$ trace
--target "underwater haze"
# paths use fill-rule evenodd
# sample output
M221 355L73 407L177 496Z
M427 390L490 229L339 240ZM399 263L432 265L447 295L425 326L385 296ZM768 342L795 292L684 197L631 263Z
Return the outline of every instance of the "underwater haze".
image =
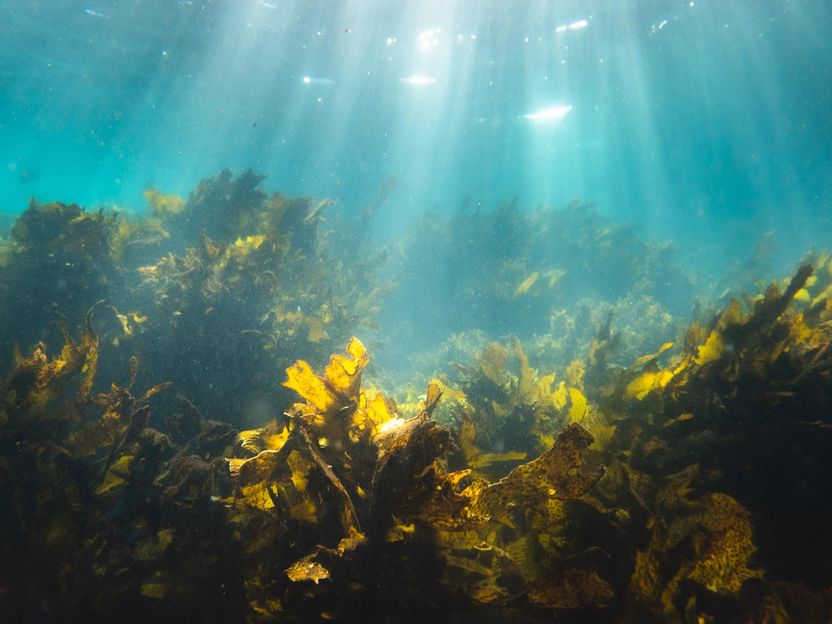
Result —
M0 8L0 130L2 211L22 212L29 197L140 208L147 185L186 195L198 180L226 167L237 171L250 167L268 176L266 185L286 193L333 197L353 213L385 191L388 203L374 227L387 233L425 209L449 212L465 200L489 204L515 196L527 210L542 204L562 205L575 198L596 202L603 214L643 223L649 233L724 256L746 249L759 234L776 228L785 245L807 245L820 226L829 232L830 175L830 9L824 0L690 1L675 0L483 2L356 2L242 1L22 2L8 0Z
M832 29L830 0L0 0L0 622L508 622L793 624L832 622Z

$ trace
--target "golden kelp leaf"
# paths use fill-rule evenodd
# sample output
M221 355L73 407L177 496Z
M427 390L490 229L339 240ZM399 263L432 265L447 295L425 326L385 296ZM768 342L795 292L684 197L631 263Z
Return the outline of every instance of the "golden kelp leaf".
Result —
M664 388L674 376L674 371L666 369L661 371L651 370L643 372L629 382L625 390L625 397L641 400L653 390Z
M342 556L357 549L360 546L367 542L366 536L354 527L351 527L347 536L346 536L340 540L335 550L339 556Z
M512 541L502 546L505 552L518 567L526 580L537 578L541 573L541 558L539 555L540 546L536 535L531 533L522 534Z
M291 470L291 481L297 491L302 493L305 492L308 482L308 475L310 470L314 467L314 463L302 455L296 450L292 450L287 457L287 464Z
M550 395L553 407L557 410L563 409L567 404L569 397L568 387L564 381L561 381L558 385L557 389Z
M615 424L606 425L601 424L590 427L589 429L594 438L594 442L589 449L596 450L605 450L610 443L614 439L617 428Z
M289 429L284 426L278 431L275 431L277 427L277 421L273 421L263 429L263 436L262 436L264 448L263 450L271 450L276 451L281 449L288 439L289 433Z
M273 509L277 502L281 502L281 509L287 511L290 516L298 520L311 523L319 523L319 510L311 495L306 493L310 470L315 466L304 453L285 445L278 451L266 450L240 464L236 477L236 483L238 490L237 504L266 511Z
M794 297L794 301L803 302L810 302L812 298L809 292L806 288L801 288L795 293Z
M242 501L246 506L263 511L273 510L275 506L274 502L277 495L271 485L265 481L261 483L255 483L251 485L241 486L240 491Z
M371 401L367 401L362 391L360 405L360 409L356 411L353 417L353 424L361 431L368 429L372 435L375 435L384 424L390 422L396 418L395 404L384 396L381 392L377 392L375 396Z
M324 323L315 317L310 315L308 315L304 318L308 328L307 338L308 342L317 343L329 337L326 331Z
M311 581L317 584L322 580L326 580L330 578L330 572L320 564L312 560L319 553L315 552L302 558L296 562L286 570L286 574L290 580L294 582Z
M144 196L150 209L153 213L161 216L176 215L183 212L185 205L184 201L176 195L172 194L165 195L155 188L149 188L144 192Z
M4 397L8 405L15 404L20 408L31 406L39 409L45 407L79 372L84 371L84 378L79 386L79 396L86 399L92 384L92 379L95 373L98 355L98 340L90 326L91 309L87 312L86 326L80 345L76 345L64 324L62 328L64 343L60 356L49 359L44 343L37 343L29 356L25 358L21 357L19 351L15 351L15 367L12 373L5 381L5 386L13 390L13 394Z
M343 407L342 398L335 393L322 378L315 374L308 363L299 359L295 364L286 369L287 378L283 385L294 390L311 405L318 410L325 413L335 411Z
M236 454L248 455L252 457L265 450L275 451L280 450L287 440L289 435L289 431L287 427L278 425L276 420L272 420L265 426L259 429L245 430L238 433L235 442L236 447L244 452Z
M235 441L235 445L254 456L263 450L263 444L261 434L261 430L257 429L253 430L245 430L238 433Z
M498 404L496 400L492 400L491 405L491 411L496 418L501 420L505 418L510 413L511 409L511 404L504 405Z
M459 556L451 554L446 554L445 559L445 564L472 574L487 577L492 577L493 575L491 568L484 565L473 558L468 556ZM494 601L499 596L501 598L505 596L505 591L483 593L482 591L474 591L474 599L483 604L487 604ZM496 590L496 587L491 588Z
M552 386L556 378L556 374L554 372L537 379L537 390L536 392L537 396L544 399L548 397L550 398L553 393Z
M737 595L744 581L750 578L758 578L762 576L762 571L748 568L750 561L756 550L752 538L753 531L749 512L733 498L725 494L715 493L707 496L705 510L696 517L697 524L705 529L706 535L697 534L694 544L696 555L696 561L687 578L698 582L711 591L727 595Z
M820 293L812 299L811 306L814 307L822 302L827 300L832 299L832 283Z
M793 343L798 344L807 344L812 341L815 334L811 328L805 323L803 313L799 312L792 317L789 326L789 334ZM823 341L826 339L820 339Z
M241 504L265 511L274 508L274 499L278 496L273 484L279 470L284 463L280 451L261 451L256 456L238 463L229 461L229 472L235 477L239 493L238 500Z
M476 603L481 605L498 604L508 600L510 595L505 589L498 587L492 574L467 591L467 595Z
M625 396L628 398L633 398L641 400L656 386L656 379L658 376L658 372L649 372L640 374L628 383L625 390Z
M567 423L580 423L586 415L588 410L587 400L583 394L578 388L570 387L569 392L570 401L571 403L567 418Z
M428 385L426 396L422 410L424 412L429 416L438 404L444 394L438 385L431 382Z
M438 378L431 378L430 383L436 386L441 391L443 398L447 401L456 401L465 405L469 404L464 391L460 389L447 385L445 382Z
M84 362L82 366L82 379L79 385L78 396L83 399L87 399L91 392L97 370L99 354L99 339L92 327L92 315L95 308L100 302L98 302L89 309L85 316L85 324L81 339L81 347L84 353Z
M468 469L461 470L455 471L447 474L447 480L451 488L456 491L460 482L471 474L472 470Z
M489 516L506 524L508 510L514 505L535 506L543 504L550 498L567 499L583 496L603 475L604 469L602 465L586 465L581 454L594 442L591 434L578 424L570 424L559 433L553 447L536 459L515 468L506 477L484 489L473 505L473 510L482 515Z
M468 462L479 454L480 450L475 441L477 432L475 423L467 412L463 412L462 419L460 424L459 439L459 446Z
M158 278L161 273L161 263L156 265L150 265L139 267L135 270L140 274L145 276L149 278Z
M385 539L388 543L392 543L402 541L408 536L413 534L415 531L415 526L413 523L409 524L396 523L387 532Z
M359 368L364 366L369 360L366 349L358 338L352 337L348 343L347 348L347 352L357 364Z
M643 603L660 603L664 611L675 620L678 616L676 609L684 597L683 584L693 581L714 592L728 596L737 596L745 580L762 577L762 571L748 568L755 549L752 539L753 530L749 512L730 496L720 493L707 494L693 504L684 503L691 492L690 483L698 469L693 466L674 476L659 495L665 510L676 510L669 522L657 522L651 526L651 539L646 551L638 551L630 584L630 593ZM670 579L666 576L668 560L674 561L675 574ZM683 555L678 554L678 545L684 541L688 542ZM685 510L695 512L686 515Z
M531 287L536 283L539 277L539 272L535 271L525 278L517 287L513 294L514 298L518 297L528 292Z
M701 366L708 364L717 360L722 356L724 349L724 342L722 336L717 330L712 330L705 343L698 347L697 355L694 359L695 363Z
M537 388L535 381L537 377L537 371L530 367L528 358L523 350L519 340L514 338L512 342L514 352L519 361L520 369L520 374L518 388L520 398L524 403L533 404L537 398L536 394Z
M163 382L154 386L147 390L141 399L141 401L146 401L160 392L167 389L172 386L172 382Z
M255 456L246 460L241 464L238 477L240 485L244 486L258 483L267 480L271 480L275 473L282 464L282 455L280 451L263 450Z
M330 357L330 362L325 371L325 377L328 387L338 394L345 405L358 400L361 377L361 372L369 361L366 349L358 338L352 337L347 346L347 355L334 355Z
M654 353L638 357L629 367L631 370L639 368L655 360L666 351L674 346L674 342L666 342Z
M170 239L170 233L162 226L162 219L158 217L146 216L137 221L126 219L120 214L117 218L117 226L110 240L111 256L113 260L121 261L128 246L137 244L146 245L155 245L166 239Z
M133 336L133 331L130 326L128 316L120 313L115 307L116 306L111 306L115 314L115 315L121 326L125 336Z
M446 528L438 528L435 534L437 546L441 549L445 550L460 551L469 550L486 551L492 549L492 544L497 542L496 531L486 531L484 536L477 523L472 523L471 528L462 528L458 527Z
M226 248L226 257L230 258L234 257L239 258L244 257L261 247L266 240L266 236L261 234L251 235L242 238L238 237L234 243Z
M123 455L109 467L102 483L96 488L95 493L99 495L105 494L111 490L121 486L125 483L129 475L130 470L134 457L127 455Z
M238 458L226 458L227 463L228 461L229 473L231 476L236 478L239 474L241 468L244 463L249 460Z

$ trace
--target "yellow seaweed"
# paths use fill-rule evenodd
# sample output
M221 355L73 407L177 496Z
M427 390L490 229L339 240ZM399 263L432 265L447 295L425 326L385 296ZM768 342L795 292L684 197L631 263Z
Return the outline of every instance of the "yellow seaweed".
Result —
M315 555L307 556L296 562L286 570L286 574L289 579L294 582L311 581L317 585L320 581L330 579L330 572L320 564L311 560L317 553Z
M712 330L705 343L698 348L696 357L694 359L695 363L701 366L709 364L718 360L722 356L724 349L724 342L722 336L717 330Z
M648 370L643 372L631 380L627 385L624 393L627 398L643 400L651 391L664 388L674 376L674 371L667 369L662 370Z
M529 275L518 285L513 294L513 297L516 298L522 295L527 293L535 283L536 283L540 276L539 272L535 271Z
M309 364L303 360L299 360L293 365L286 369L287 378L283 385L294 390L312 406L322 412L330 412L335 411L344 405L342 396L338 395L328 384L326 380L316 375Z
M157 188L149 188L144 192L144 196L151 211L155 214L161 216L168 216L181 214L184 211L185 205L184 201L178 196L173 194L162 194Z

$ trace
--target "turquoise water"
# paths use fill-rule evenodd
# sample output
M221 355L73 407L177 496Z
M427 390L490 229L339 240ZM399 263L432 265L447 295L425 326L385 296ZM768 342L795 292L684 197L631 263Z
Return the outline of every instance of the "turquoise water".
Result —
M679 248L705 250L700 259L743 255L761 234L774 230L787 262L829 232L831 101L828 87L832 58L828 36L832 12L825 1L772 0L577 2L265 2L11 2L0 5L0 210L21 213L30 198L143 209L142 191L150 185L185 195L201 179L227 167L239 171L249 166L268 176L266 187L288 193L334 197L348 213L386 196L373 228L385 236L425 210L452 211L464 200L492 204L515 196L526 210L542 204L562 205L575 198L596 202L602 214L643 224L649 235L674 241ZM536 121L527 117L547 109L552 118Z
M0 622L495 622L526 623L832 622L832 135L832 3L828 0L307 0L0 0Z

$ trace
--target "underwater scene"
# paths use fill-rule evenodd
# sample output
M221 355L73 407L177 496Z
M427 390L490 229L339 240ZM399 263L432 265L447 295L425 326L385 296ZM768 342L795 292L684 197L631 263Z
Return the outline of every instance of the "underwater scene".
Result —
M830 0L6 0L0 3L0 622L334 622L791 624L832 622L832 43Z

